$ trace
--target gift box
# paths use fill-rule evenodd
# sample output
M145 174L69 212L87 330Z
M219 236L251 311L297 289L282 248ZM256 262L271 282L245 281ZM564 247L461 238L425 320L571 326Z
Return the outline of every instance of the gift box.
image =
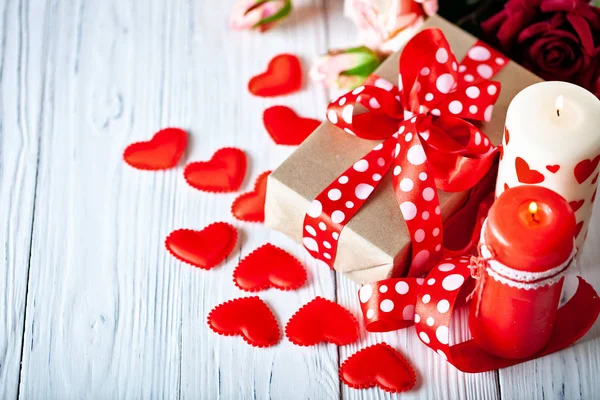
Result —
M287 235L302 244L305 214L314 198L358 160L375 147L379 141L367 140L351 135L329 122L323 122L282 165L269 175L265 208L265 221L266 225ZM411 248L411 236L396 199L392 185L392 173L386 173L366 202L344 227L337 241L337 252L333 265L334 269L344 274L354 281L363 284L406 274ZM501 90L490 121L475 123L489 138L493 145L501 145L506 111L511 100L522 89L542 80L535 75L510 60L493 78L501 83ZM432 16L422 28L441 28L457 59L461 60L478 40L474 37L438 16ZM437 189L442 219L446 221L464 205L469 196L469 191L447 192ZM401 52L390 56L376 71L376 75L394 84L398 84L398 66Z

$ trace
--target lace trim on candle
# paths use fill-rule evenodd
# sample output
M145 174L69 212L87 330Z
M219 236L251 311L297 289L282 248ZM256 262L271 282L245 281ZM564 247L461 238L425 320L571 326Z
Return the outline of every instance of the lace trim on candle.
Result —
M486 272L498 282L514 287L527 290L537 289L543 286L553 285L563 278L576 254L575 239L573 242L573 250L567 260L558 266L543 272L530 272L517 270L509 267L493 259L493 255L486 245L484 240L483 235L487 221L485 221L481 232L480 241L480 250L483 257L487 262Z

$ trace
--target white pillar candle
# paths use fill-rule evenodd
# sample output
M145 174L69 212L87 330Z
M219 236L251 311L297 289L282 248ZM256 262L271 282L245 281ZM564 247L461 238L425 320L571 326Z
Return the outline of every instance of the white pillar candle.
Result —
M593 201L598 185L598 166L600 162L600 100L583 88L569 83L561 82L543 82L524 88L511 102L507 112L503 143L503 153L500 161L496 191L496 198L507 188L527 184L533 184L546 187L562 195L575 211L578 234L576 240L577 247L581 247L585 238L592 210Z

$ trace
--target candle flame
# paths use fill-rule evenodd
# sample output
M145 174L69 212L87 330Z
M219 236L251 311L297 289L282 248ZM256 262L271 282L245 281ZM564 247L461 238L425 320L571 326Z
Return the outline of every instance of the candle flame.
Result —
M538 206L536 202L530 202L529 207L528 206L529 212L533 215L537 214Z
M555 103L556 108L557 112L557 115L560 116L560 112L561 112L564 106L564 97L561 95L559 95L556 100Z

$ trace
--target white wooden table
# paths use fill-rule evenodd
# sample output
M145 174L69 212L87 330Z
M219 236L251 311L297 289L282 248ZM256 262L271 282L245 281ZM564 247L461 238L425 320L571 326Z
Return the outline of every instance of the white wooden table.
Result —
M290 105L303 115L322 118L329 94L311 84L294 96L269 100L249 96L245 87L250 76L264 69L271 56L284 51L299 54L307 67L311 59L329 48L357 43L353 26L343 18L341 1L298 0L293 15L282 26L266 34L232 32L226 24L233 1L185 0L0 0L0 302L0 399L143 398L280 399L391 398L380 389L352 390L339 382L338 364L364 345L385 340L405 354L418 370L418 387L400 397L426 399L501 399L599 398L600 346L598 324L580 343L560 353L500 371L474 375L461 374L420 343L411 329L385 334L362 334L359 344L339 348L330 344L301 349L284 339L274 348L255 350L238 338L216 336L206 325L207 313L218 303L244 295L232 284L232 271L239 259L269 240L295 254L307 264L310 284L296 292L267 291L259 295L273 307L281 325L303 304L319 295L336 300L359 316L355 284L322 268L317 268L298 245L262 226L235 222L228 211L235 194L213 195L192 190L184 181L181 168L152 174L127 167L121 159L126 144L147 138L159 128L171 125L187 128L193 137L186 160L205 160L219 147L234 145L245 149L252 159L243 191L249 189L258 173L276 167L294 149L275 146L262 128L261 113L270 104ZM233 254L222 266L208 272L183 265L165 252L163 241L171 230L182 227L199 229L216 220L232 221L244 234ZM584 276L600 289L600 210L596 203L595 224L580 259ZM464 322L455 328L465 333Z

